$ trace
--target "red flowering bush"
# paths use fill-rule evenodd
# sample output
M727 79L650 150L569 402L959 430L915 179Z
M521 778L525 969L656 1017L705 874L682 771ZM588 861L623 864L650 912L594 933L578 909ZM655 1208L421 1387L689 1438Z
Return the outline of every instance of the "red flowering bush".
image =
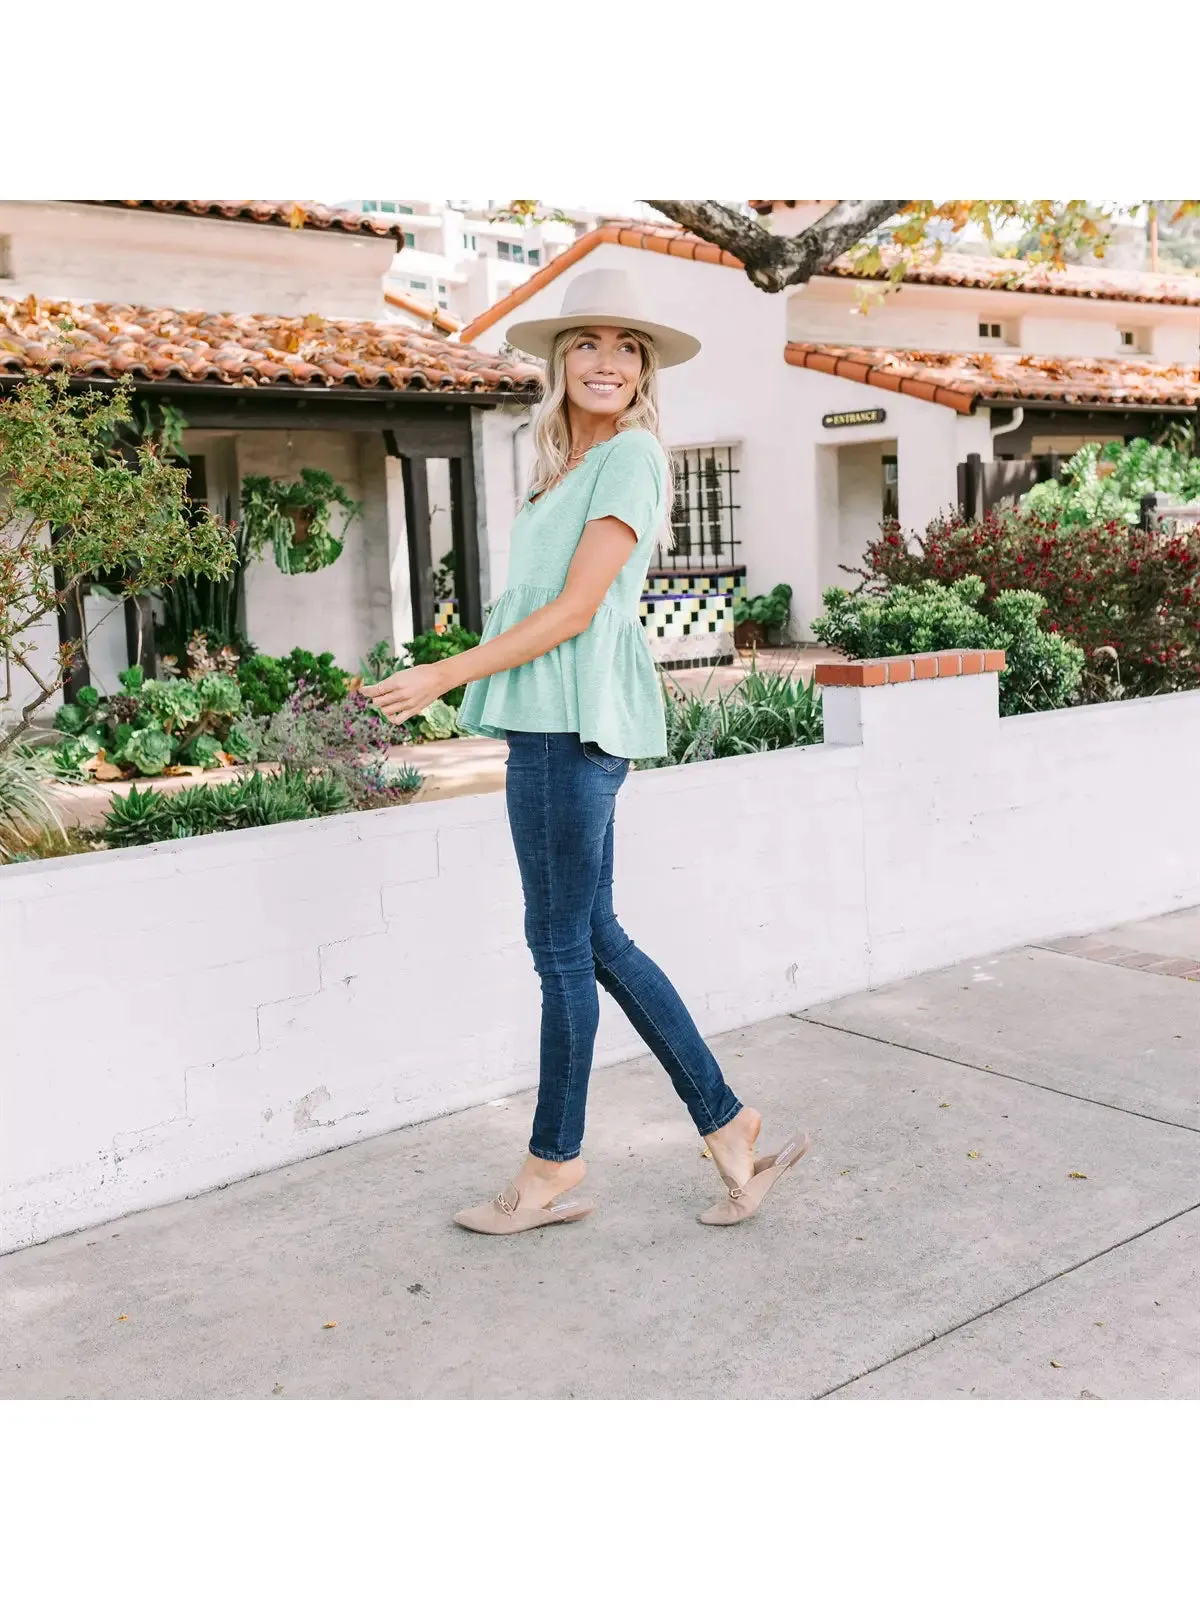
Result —
M948 585L969 574L982 578L987 602L1006 589L1032 590L1046 599L1040 625L1082 646L1086 660L1080 696L1086 701L1200 688L1200 529L1192 526L1170 535L1144 531L1117 521L1076 528L1016 511L995 511L974 522L956 515L932 522L924 537L911 542L892 524L867 549L864 567L856 570L869 592L931 580Z

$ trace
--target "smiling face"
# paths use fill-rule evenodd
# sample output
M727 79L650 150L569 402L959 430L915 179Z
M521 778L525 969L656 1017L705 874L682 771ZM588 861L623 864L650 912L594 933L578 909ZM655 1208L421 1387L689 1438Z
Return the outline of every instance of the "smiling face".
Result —
M638 340L630 332L614 327L597 327L578 330L571 342L565 356L566 389L568 405L594 418L619 416L634 400L643 363L642 349Z

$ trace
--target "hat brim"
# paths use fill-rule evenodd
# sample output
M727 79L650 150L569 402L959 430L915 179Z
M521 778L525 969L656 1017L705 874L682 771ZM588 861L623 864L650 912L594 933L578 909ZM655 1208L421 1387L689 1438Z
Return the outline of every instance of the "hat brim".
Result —
M631 318L615 313L591 312L535 320L514 324L505 331L505 340L514 348L543 360L549 359L555 338L561 331L591 327L615 327L641 333L653 343L661 366L666 367L682 364L692 359L701 350L701 342L692 335L668 326L640 318Z

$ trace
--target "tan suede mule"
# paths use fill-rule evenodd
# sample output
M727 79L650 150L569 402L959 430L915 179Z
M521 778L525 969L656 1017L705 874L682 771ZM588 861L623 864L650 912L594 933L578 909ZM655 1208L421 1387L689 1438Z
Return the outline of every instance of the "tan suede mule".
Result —
M774 1155L756 1160L752 1177L742 1186L734 1185L722 1170L721 1175L727 1186L727 1198L702 1213L697 1220L712 1225L730 1225L742 1222L754 1215L778 1179L792 1170L812 1146L809 1133L797 1133Z
M488 1234L511 1234L556 1223L580 1220L593 1212L593 1203L568 1192L558 1196L545 1207L521 1206L519 1191L510 1183L494 1200L462 1211L455 1215L454 1222L468 1230Z

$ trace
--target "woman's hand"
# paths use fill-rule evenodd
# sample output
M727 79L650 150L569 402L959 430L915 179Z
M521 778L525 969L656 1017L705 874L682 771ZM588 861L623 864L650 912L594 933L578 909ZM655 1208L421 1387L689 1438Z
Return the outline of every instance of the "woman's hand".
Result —
M422 711L454 685L447 682L442 663L429 663L398 671L379 683L362 686L362 692L391 723L401 723Z

